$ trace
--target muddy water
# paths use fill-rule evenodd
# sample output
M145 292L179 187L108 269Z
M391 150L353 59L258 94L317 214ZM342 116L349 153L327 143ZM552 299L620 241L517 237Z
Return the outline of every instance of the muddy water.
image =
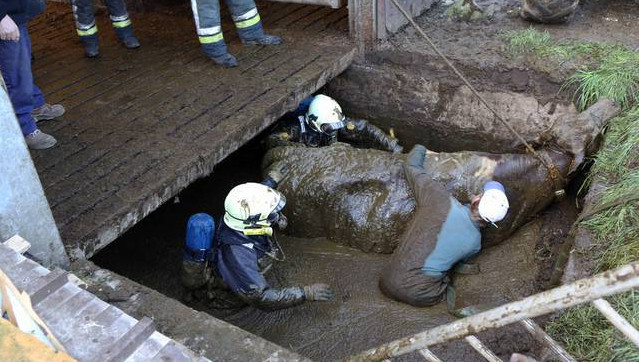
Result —
M241 182L259 180L260 146L255 144L243 149L221 165L212 177L195 184L180 195L179 202L166 204L93 259L96 264L116 272L200 310L206 311L267 339L316 360L330 361L394 339L453 320L443 303L430 308L415 308L384 297L377 287L379 276L388 263L389 255L362 252L324 239L280 237L287 259L275 267L266 277L275 286L328 282L335 289L335 300L325 303L311 303L287 310L269 313L250 308L223 311L210 309L205 303L184 300L178 277L182 251L185 222L192 213L205 211L220 216L224 196L233 185ZM574 218L562 211L550 210L535 221L523 226L513 237L497 246L483 250L477 259L482 274L457 278L458 292L458 307L515 299L536 292L550 263L544 262L561 236L547 239L542 236L554 235L567 227ZM504 357L514 351L527 352L535 346L523 330L513 327L479 335L480 339ZM453 361L481 361L480 357L461 342L433 348L442 359ZM402 359L419 361L421 357L413 355ZM559 219L565 220L561 226L556 223ZM170 330L170 326L159 326L164 330Z

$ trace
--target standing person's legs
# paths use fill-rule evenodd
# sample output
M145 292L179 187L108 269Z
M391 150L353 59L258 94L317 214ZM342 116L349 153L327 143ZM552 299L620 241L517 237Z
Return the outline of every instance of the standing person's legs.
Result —
M76 30L85 49L85 55L90 58L97 57L99 54L98 37L98 29L95 23L94 4L94 0L71 0L72 8L75 20Z
M20 32L20 40L16 42L12 41L0 41L0 69L4 77L12 104L20 125L22 132L26 139L27 143L31 148L38 149L51 148L56 142L54 138L39 131L31 114L34 108L34 86L31 65L30 43L27 29L25 25L19 26Z
M265 34L263 30L261 19L255 4L254 0L225 0L228 6L232 15L232 18L236 26L240 38L244 44L253 45L277 45L282 43L282 39L279 37Z
M228 53L226 44L224 41L221 27L220 12L220 7L219 0L191 0L192 9L198 37L204 53L218 64L227 67L233 67L237 65L237 61L234 56Z
M134 49L140 47L140 44L138 40L134 35L132 25L124 0L103 0L109 12L112 25L114 28L117 36L127 49Z
M63 106L59 104L55 104L51 105L46 103L42 92L39 88L34 82L32 86L33 92L33 106L34 108L31 113L32 117L36 120L36 122L43 120L49 120L57 118L61 116L66 112ZM29 55L31 58L31 43L30 36L27 31L26 36L26 46L28 50Z

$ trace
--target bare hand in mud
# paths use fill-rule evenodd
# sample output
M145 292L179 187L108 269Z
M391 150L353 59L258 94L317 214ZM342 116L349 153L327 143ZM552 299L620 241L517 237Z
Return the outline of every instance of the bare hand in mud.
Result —
M307 286L304 286L304 291L307 301L327 301L333 298L333 293L331 289L327 284L321 283L318 283Z

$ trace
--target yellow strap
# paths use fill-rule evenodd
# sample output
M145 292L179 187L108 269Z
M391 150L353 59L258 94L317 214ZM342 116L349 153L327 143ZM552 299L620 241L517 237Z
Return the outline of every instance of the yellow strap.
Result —
M254 25L260 22L260 17L258 13L256 16L250 19L238 22L235 23L236 27L239 28L246 28Z
M118 21L112 22L113 27L118 28L123 28L131 25L132 24L130 19L126 19L128 20Z
M222 33L218 33L218 34L207 36L199 36L199 40L201 44L208 44L218 42L222 40L223 40L223 35Z
M77 32L79 36L89 36L97 33L98 30L97 25L94 25L94 26L86 30L77 29Z

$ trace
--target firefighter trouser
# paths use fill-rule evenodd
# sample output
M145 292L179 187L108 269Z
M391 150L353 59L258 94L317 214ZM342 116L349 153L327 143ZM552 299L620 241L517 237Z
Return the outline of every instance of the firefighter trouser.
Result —
M78 34L82 40L89 38L97 39L97 26L95 23L94 0L71 0L74 17ZM119 39L123 39L128 36L133 35L132 30L131 21L127 12L124 0L104 0L110 15L110 19L113 26Z
M224 41L221 27L220 10L220 5L219 0L191 0L191 3L198 37L204 51L208 56L217 57L226 53L227 49ZM239 35L242 40L250 40L260 38L263 34L262 25L260 19L254 0L226 0Z

